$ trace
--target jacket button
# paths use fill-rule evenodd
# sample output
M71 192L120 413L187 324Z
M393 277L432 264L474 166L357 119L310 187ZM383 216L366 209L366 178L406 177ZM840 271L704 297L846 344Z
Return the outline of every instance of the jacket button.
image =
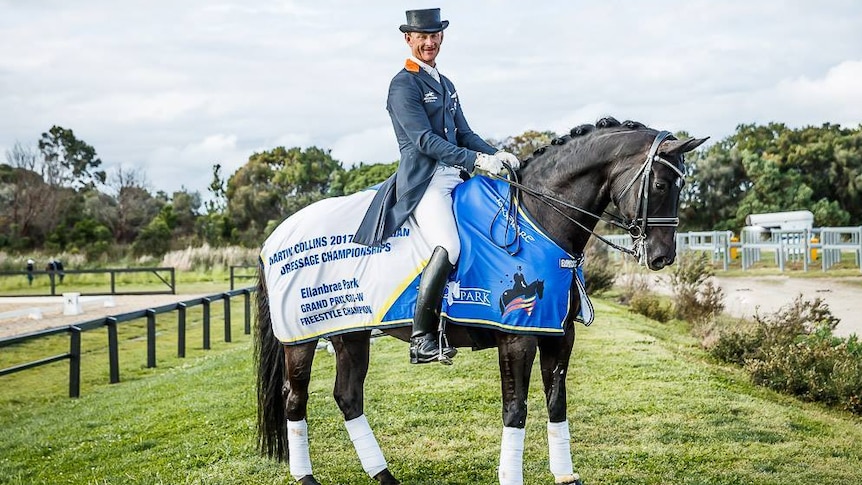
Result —
M448 134L448 128L444 128L444 133Z

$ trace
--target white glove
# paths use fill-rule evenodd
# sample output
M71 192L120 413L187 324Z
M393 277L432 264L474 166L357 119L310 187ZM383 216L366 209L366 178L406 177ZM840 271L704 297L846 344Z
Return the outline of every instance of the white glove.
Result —
M475 163L475 167L494 175L498 175L503 172L504 168L502 160L496 155L490 155L480 152L479 151Z
M513 154L504 150L500 150L495 153L496 158L497 157L511 166L512 170L518 170L520 167L520 162L518 158Z

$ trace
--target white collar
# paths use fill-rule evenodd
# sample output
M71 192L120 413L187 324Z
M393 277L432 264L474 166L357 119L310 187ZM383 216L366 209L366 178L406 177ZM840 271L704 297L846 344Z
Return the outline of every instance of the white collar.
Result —
M424 71L430 75L439 83L441 82L439 73L437 69L425 63L414 56L411 56L411 60L417 63Z

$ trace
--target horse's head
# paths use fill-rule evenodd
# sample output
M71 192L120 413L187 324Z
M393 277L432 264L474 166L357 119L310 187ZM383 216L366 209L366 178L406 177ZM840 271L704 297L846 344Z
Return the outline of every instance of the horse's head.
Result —
M678 224L679 197L684 183L684 154L700 146L707 138L678 140L665 131L646 129L633 131L633 136L638 136L643 149L632 155L621 158L612 164L610 180L611 197L622 215L635 244L635 254L640 263L654 270L659 270L673 263L676 255L675 235Z
M641 263L653 270L660 270L675 260L675 234L678 223L679 196L684 182L684 154L698 147L707 138L678 140L665 131L660 132L633 121L620 122L611 117L601 119L594 125L583 125L573 128L569 134L552 141L551 146L538 149L533 156L524 161L520 173L523 183L516 186L525 193L524 205L551 237L572 254L582 253L590 237L595 235L615 248L635 255ZM634 250L618 246L593 231L599 219L628 230L635 242ZM621 216L604 217L605 209L611 201L616 205Z

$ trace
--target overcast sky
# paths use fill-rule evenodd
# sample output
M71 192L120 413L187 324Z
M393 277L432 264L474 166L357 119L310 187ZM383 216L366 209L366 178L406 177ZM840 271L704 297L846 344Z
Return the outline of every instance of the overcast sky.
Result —
M502 139L529 129L563 131L606 115L641 121L651 126L719 140L733 133L738 124L780 122L795 127L833 122L855 129L862 121L862 2L855 0L808 0L516 1L354 2L330 0L301 1L175 0L126 1L0 0L0 153L18 143L35 148L42 133L57 125L73 130L77 137L94 147L108 172L119 166L142 168L153 190L173 191L185 186L206 196L214 163L221 163L228 177L254 153L279 146L324 147L345 164L392 162L400 157L385 105L388 82L410 53L398 29L408 8L442 7L442 17L450 21L438 60L438 69L455 83L471 126L481 137Z

